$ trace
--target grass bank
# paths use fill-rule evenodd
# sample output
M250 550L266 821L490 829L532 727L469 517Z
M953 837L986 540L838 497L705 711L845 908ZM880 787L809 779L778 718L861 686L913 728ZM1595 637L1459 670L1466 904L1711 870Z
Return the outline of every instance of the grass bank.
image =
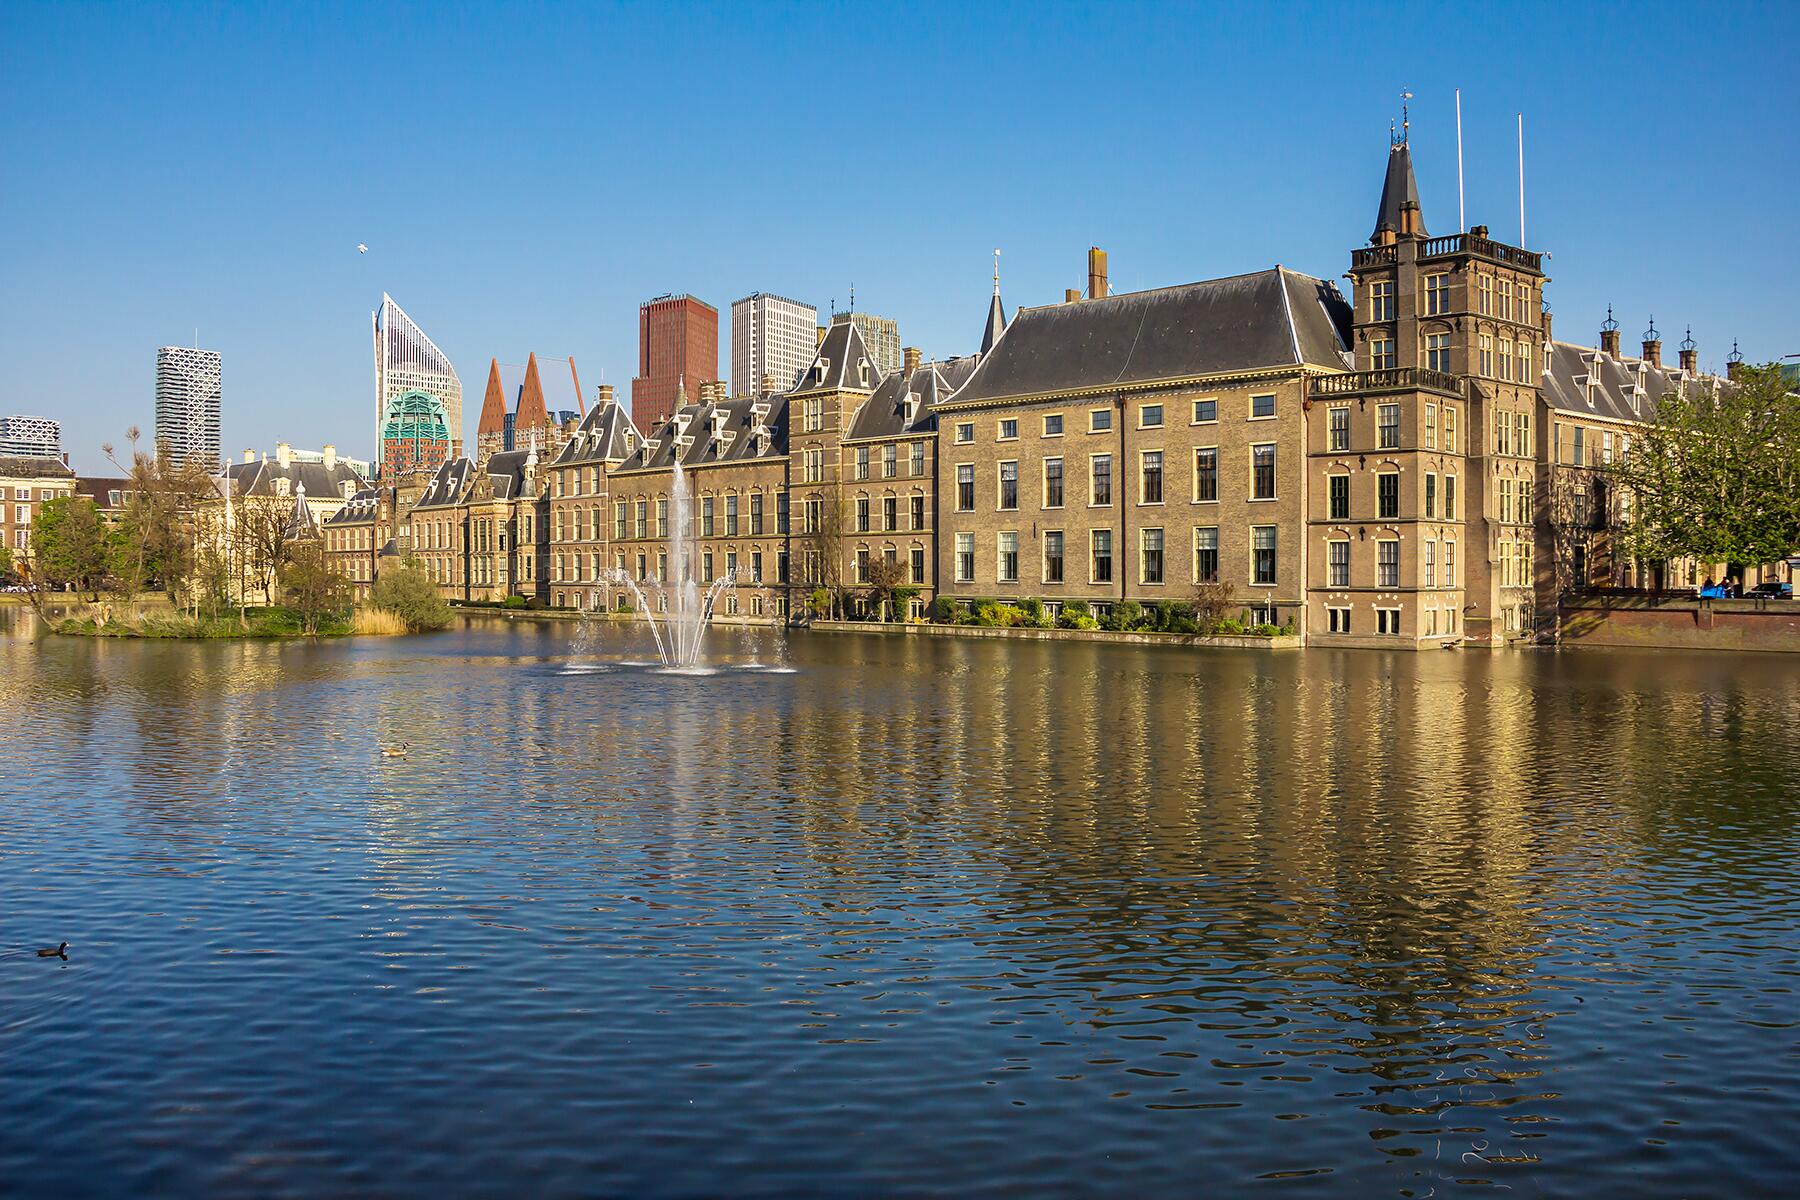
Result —
M172 611L137 614L115 614L102 605L90 605L87 609L52 625L52 632L70 636L121 638L214 640L225 639L256 640L363 635L390 636L409 632L405 622L392 612L364 607L350 614L321 619L315 633L308 635L302 617L290 607L249 608L241 619L236 611L213 616L198 616Z

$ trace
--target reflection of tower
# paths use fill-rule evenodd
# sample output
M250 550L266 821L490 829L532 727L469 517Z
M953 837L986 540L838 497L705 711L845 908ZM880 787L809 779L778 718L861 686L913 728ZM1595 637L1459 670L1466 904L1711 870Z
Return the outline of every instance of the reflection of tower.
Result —
M408 393L417 392L440 400L449 435L451 456L462 454L463 445L461 381L447 357L385 292L379 309L371 315L376 375L376 396L377 436L381 437L391 403ZM378 445L379 457L385 463L388 457L386 445Z

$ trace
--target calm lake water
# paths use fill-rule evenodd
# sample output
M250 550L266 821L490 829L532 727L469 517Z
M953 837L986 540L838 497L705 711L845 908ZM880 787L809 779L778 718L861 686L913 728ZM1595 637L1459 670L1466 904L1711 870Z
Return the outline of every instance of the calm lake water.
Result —
M1261 1190L1339 1195L1710 1195L1786 1193L1800 1164L1800 661L1774 657L1588 652L1259 653L843 635L713 634L719 653L787 668L681 678L629 666L649 645L635 632L489 620L430 638L257 645L0 640L0 1191L27 1195L1162 1196ZM67 962L33 953L67 939Z

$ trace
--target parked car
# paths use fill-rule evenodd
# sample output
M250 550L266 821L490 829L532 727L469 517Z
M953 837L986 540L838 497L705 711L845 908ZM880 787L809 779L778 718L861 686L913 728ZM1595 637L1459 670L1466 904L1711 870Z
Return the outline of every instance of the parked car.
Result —
M1745 593L1747 598L1767 598L1792 600L1794 595L1792 584L1775 581L1768 581L1754 586Z

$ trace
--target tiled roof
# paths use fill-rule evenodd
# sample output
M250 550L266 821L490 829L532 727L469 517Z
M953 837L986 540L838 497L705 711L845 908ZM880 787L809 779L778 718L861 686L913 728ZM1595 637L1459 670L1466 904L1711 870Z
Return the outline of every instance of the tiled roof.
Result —
M683 467L725 462L745 462L782 459L788 453L787 430L788 394L745 396L717 404L691 404L678 409L674 415L654 428L616 469L622 471L671 467L678 449Z
M1148 384L1163 380L1306 365L1341 370L1352 364L1347 350L1351 310L1333 283L1278 267L1246 275L1018 311L968 383L949 403L988 402L1046 394Z
M415 509L422 508L452 506L460 502L466 492L474 473L474 464L467 456L461 456L450 460L440 466L434 473L428 486L415 505Z
M598 403L584 415L575 432L561 449L554 463L559 464L598 462L618 462L629 456L637 447L640 437L625 408L615 400Z
M935 406L951 395L969 379L978 365L979 356L967 355L940 362L926 362L910 373L903 370L890 373L871 397L856 410L845 437L846 441L892 438L931 431L936 428Z
M1553 341L1545 360L1539 388L1550 408L1576 415L1595 416L1630 422L1653 420L1656 402L1665 394L1690 386L1715 386L1718 380L1709 376L1689 376L1678 368L1653 366L1645 359L1616 357L1594 348Z

